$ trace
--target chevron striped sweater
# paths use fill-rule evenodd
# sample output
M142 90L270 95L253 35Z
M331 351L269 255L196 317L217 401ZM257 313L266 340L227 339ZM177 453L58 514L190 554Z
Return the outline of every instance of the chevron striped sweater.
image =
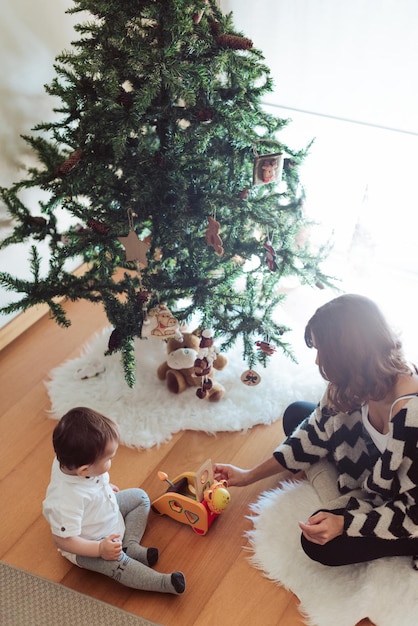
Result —
M332 412L327 406L326 392L315 412L303 422L297 430L274 451L274 456L281 465L294 472L304 470L322 458L327 458L335 463L339 475L338 486L341 493L346 494L355 489L361 488L365 498L350 497L344 511L344 531L346 535L356 537L377 537L388 539L418 536L418 394L411 397L401 410L394 415L389 424L389 433L386 450L375 459L370 456L368 442L369 435L363 426L361 410L356 410L349 414Z

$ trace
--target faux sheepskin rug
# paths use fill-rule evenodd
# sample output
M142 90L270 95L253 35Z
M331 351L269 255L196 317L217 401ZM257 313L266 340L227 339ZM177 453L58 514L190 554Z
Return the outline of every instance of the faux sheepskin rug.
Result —
M248 387L241 382L241 375L249 368L242 359L242 349L238 345L227 354L228 364L225 369L215 373L216 379L223 384L226 390L224 398L215 404L196 397L196 388L190 388L178 395L171 393L157 376L157 368L166 358L166 344L159 339L137 340L135 344L136 362L136 385L130 389L125 381L119 353L104 357L111 329L107 328L95 336L76 359L68 361L52 371L46 384L51 402L51 417L58 419L71 408L78 406L87 406L101 412L116 421L120 425L122 443L140 448L148 448L168 441L175 432L188 429L204 431L211 434L222 431L244 431L258 424L269 424L277 420L290 402L300 399L318 402L325 385L314 364L314 355L304 346L300 349L302 330L295 336L295 344L292 339L288 340L292 347L299 342L299 350L298 365L278 351L270 357L268 367L256 368L262 379L258 386ZM84 374L92 377L82 379Z
M285 483L278 489L264 492L256 503L251 505L253 528L247 533L253 555L249 558L253 565L262 570L265 576L292 591L300 599L300 610L309 626L354 626L366 616L377 626L416 626L418 622L418 572L412 569L410 557L398 557L382 559L368 563L332 568L311 561L304 553L300 545L300 532L297 522L306 519L321 506L316 493L310 484L306 482Z

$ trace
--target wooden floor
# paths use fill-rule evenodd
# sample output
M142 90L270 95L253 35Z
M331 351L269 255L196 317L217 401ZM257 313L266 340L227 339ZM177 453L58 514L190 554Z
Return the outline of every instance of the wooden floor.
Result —
M44 383L50 371L64 361L78 356L80 349L93 333L108 323L99 305L80 302L65 305L73 325L68 329L61 329L45 316L0 352L0 484L2 499L0 538L0 558L9 563L58 582L166 626L252 626L256 623L265 626L303 626L296 597L267 579L247 562L244 532L251 527L248 505L257 499L258 492L278 484L274 477L246 488L232 491L232 500L227 514L220 516L205 537L196 536L189 527L152 513L143 543L160 548L160 558L156 569L167 572L179 569L186 574L187 590L183 596L132 591L111 580L73 566L54 550L48 526L41 513L41 505L48 482L52 457L51 433L56 422L48 418L49 400ZM254 427L249 433L222 433L215 437L192 431L178 433L168 444L146 451L120 447L111 469L111 480L121 488L141 486L154 498L162 493L161 484L156 477L157 470L162 469L172 476L182 471L197 469L206 458L249 466L262 459L283 436L279 419L274 425ZM365 619L361 626L371 625Z

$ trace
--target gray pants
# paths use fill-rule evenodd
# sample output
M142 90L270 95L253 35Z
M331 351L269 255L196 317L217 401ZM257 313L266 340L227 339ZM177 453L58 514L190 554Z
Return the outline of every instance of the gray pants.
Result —
M123 551L118 560L113 561L100 558L80 556L76 557L77 563L80 567L103 574L129 587L142 590L177 593L172 584L171 574L162 574L151 569L147 563L147 548L140 545L147 523L150 507L150 501L147 493L138 487L119 491L115 494L120 510L125 522L125 532L122 542Z

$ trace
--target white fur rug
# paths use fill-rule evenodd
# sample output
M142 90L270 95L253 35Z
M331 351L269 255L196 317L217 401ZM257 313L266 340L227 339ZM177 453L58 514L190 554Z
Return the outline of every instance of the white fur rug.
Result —
M51 417L58 419L73 406L88 406L105 414L120 424L122 443L140 448L146 448L166 442L178 431L189 429L214 433L222 431L244 431L258 424L269 424L278 419L288 404L295 400L318 401L324 389L324 383L314 363L314 354L305 347L303 340L303 323L298 324L298 315L306 317L305 307L301 307L298 299L293 299L293 313L290 299L287 317L282 313L281 320L294 330L286 334L286 340L291 346L298 360L298 365L278 351L270 357L267 368L256 368L262 379L258 386L248 387L241 382L241 374L249 368L242 359L242 349L238 344L227 354L228 364L224 370L216 373L216 378L227 388L224 398L216 404L196 398L196 388L190 388L178 395L171 393L157 377L157 368L166 358L165 343L159 339L137 340L135 345L136 359L136 385L130 389L125 381L119 353L104 357L110 332L109 328L98 334L84 347L79 357L63 364L51 372L50 379L46 383L51 403ZM92 372L99 371L98 376L81 380L79 370Z
M305 519L321 506L315 491L308 482L289 483L275 490L264 492L256 503L251 506L254 527L248 533L252 554L249 561L262 570L265 576L291 590L300 600L300 611L306 616L305 621L310 626L354 626L366 616L377 626L418 626L418 572L412 569L410 557L385 558L368 563L334 568L321 565L310 560L304 553L300 545L300 532L297 522Z

